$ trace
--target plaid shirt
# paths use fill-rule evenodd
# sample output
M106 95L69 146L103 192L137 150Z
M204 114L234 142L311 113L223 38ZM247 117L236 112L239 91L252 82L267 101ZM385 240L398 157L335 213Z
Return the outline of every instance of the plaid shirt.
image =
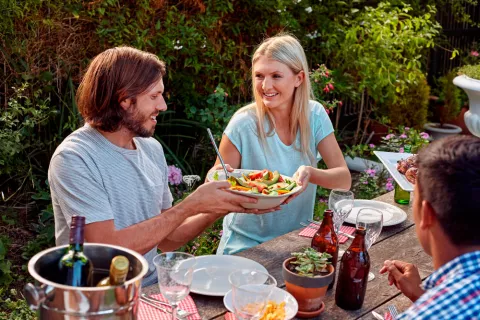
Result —
M425 282L424 287L427 291L408 309L396 318L399 319L480 319L480 251L474 251L460 256L447 263L433 273Z

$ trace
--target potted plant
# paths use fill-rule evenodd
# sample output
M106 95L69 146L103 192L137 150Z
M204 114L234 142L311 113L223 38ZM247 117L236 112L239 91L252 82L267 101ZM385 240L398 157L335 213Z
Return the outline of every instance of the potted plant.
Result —
M298 303L299 309L296 317L312 317L321 313L325 307L323 300L327 290L328 285L333 281L334 273L334 268L328 260L332 256L327 253L320 253L312 248L306 248L301 252L294 252L291 257L287 259L283 262L282 273L286 286L287 291L294 296Z
M359 144L351 146L345 145L344 157L347 165L350 170L361 172L369 168L373 168L380 171L383 169L383 165L376 160L378 160L374 154L375 146L374 144Z
M462 130L459 126L446 122L450 122L454 120L460 112L461 107L460 98L460 90L452 83L455 76L455 72L449 72L446 76L439 78L439 83L440 85L438 98L434 97L433 99L437 107L437 114L439 119L439 123L426 123L424 126L425 130L431 135L433 139L439 139L451 135L461 134Z
M452 81L455 85L461 88L467 93L469 100L469 110L465 113L464 117L467 128L469 129L471 133L480 138L480 64L476 65L468 65L463 67L459 69L459 75Z

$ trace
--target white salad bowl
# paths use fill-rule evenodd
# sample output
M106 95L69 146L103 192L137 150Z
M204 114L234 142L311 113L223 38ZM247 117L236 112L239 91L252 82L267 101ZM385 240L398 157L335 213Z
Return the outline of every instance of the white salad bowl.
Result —
M266 209L270 209L278 206L282 204L288 197L293 195L298 192L301 188L301 186L297 186L288 193L281 195L273 195L255 194L234 190L230 190L231 192L242 195L252 197L258 199L257 203L243 203L242 206L248 209L257 209L261 210ZM248 173L261 171L263 170L240 169L236 169L232 172L229 172L229 175L239 178L244 174L247 175ZM207 175L207 179L210 181L215 181L213 180L216 171L218 176L218 181L225 180L225 174L223 170L211 170ZM293 180L292 178L287 176L281 175L284 179Z

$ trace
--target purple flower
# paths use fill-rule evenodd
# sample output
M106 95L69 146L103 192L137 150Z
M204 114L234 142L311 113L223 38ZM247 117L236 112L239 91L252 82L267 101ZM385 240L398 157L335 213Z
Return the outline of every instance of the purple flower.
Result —
M223 230L220 230L219 234L220 238L223 234Z
M406 134L402 134L401 136L400 134L400 138L405 139L407 138L407 135Z
M363 181L363 184L368 184L368 181Z
M399 153L404 153L404 149L402 146L399 150Z
M369 144L370 149L371 148L375 148L375 145L373 144Z
M405 131L409 131L411 129L409 127L405 127L404 129Z
M371 177L374 177L376 174L376 170L374 169L368 169L364 171Z
M391 182L387 182L386 186L385 186L387 191L392 191L394 188L393 184Z
M192 250L196 250L198 248L196 246L192 246Z
M389 134L384 138L387 140L391 139L392 138L396 136L393 134Z
M182 170L173 165L170 166L168 166L168 180L171 185L178 185L182 183Z
M428 139L429 138L429 134L425 132L421 132L420 135L421 138L424 139Z

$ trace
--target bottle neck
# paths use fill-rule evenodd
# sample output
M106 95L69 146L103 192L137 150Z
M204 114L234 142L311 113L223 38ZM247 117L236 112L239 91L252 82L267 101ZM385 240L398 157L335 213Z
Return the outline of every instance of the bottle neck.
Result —
M350 244L349 250L355 251L357 252L366 251L365 240L365 236L366 232L365 228L357 228L356 231L354 240L353 240L351 246Z
M322 223L322 226L328 226L332 228L333 228L333 212L331 211L325 211Z
M70 232L69 242L71 247L74 246L76 250L77 249L79 250L83 249L84 239L84 232L85 220L82 216L83 219L77 216L74 216L71 223Z

